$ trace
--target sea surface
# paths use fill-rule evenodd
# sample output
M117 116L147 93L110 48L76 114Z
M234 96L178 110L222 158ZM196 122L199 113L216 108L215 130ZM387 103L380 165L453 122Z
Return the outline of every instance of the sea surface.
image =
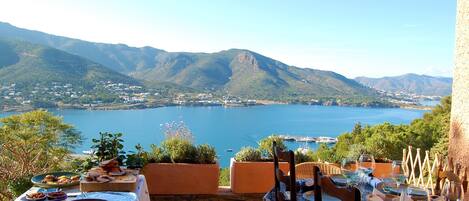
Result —
M149 151L150 144L159 144L164 138L162 124L174 121L183 121L193 134L195 144L208 143L216 148L220 164L223 168L229 166L229 159L243 146L257 146L257 141L272 134L285 134L301 136L326 136L335 137L345 132L351 131L355 123L360 122L364 124L376 124L387 122L398 124L403 123L408 123L414 119L422 116L425 111L419 110L392 108L372 108L296 105L267 105L263 106L243 107L166 107L138 110L113 110L109 111L75 110L49 110L55 114L63 117L65 122L74 125L83 135L86 139L82 146L75 148L76 153L80 153L90 148L92 138L98 138L98 133L106 131L111 132L124 132L125 150L132 150L138 142ZM296 149L300 147L307 146L314 149L318 145L314 143L288 143L289 149ZM0 113L0 117L10 115L14 113ZM232 152L228 152L231 148Z

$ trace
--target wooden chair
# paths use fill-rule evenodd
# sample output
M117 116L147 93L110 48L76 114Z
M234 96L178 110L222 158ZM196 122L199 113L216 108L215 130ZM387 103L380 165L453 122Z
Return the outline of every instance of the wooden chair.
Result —
M281 189L281 183L284 183L286 186L286 190L290 190L290 201L297 201L297 191L296 184L295 167L294 152L290 150L288 151L284 151L277 147L276 142L274 142L272 147L273 151L274 165L274 172L275 184L274 195L277 201L282 201L286 200L286 199ZM279 161L285 161L289 163L289 169L290 175L286 175L279 167Z
M461 188L463 195L467 192L468 188L467 171L467 166L461 173L462 167L460 164L456 164L454 163L452 158L448 158L447 162L444 164L445 163L440 163L438 167L437 176L434 189L435 194L441 194L441 190L446 181L452 182L451 181L460 183L461 184Z
M320 170L323 175L341 174L341 168L333 164L324 163L320 162L304 162L306 163L301 163L296 165L295 167L296 175L296 179L310 179L314 178L314 167L319 167Z
M320 167L315 166L314 168L313 166L314 175L315 173L314 180L315 184L319 184L317 186L318 189L314 191L314 193L315 201L320 201L322 200L322 196L321 192L325 192L327 194L331 196L339 199L343 201L360 201L361 199L361 195L359 189L358 189L354 187L341 187L336 185L329 176L326 176L322 174L319 168Z

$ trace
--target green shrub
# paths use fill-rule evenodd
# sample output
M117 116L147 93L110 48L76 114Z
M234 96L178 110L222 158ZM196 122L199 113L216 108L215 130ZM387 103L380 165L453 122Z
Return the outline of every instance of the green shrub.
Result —
M214 147L207 144L202 144L204 145L200 145L197 147L198 161L199 163L204 164L212 164L216 163L216 152Z
M263 139L259 141L259 150L260 150L263 157L267 159L273 159L272 146L273 142L275 141L280 149L285 150L287 149L286 145L284 143L283 139L278 136L274 135L272 135Z
M216 153L215 148L211 146L206 144L195 146L189 140L176 137L172 137L167 139L162 142L160 147L155 145L151 145L151 151L145 154L145 160L151 163L183 163L206 164L212 164L216 163Z
M262 159L261 152L257 149L250 147L243 147L235 156L235 160L239 162L248 161L261 161Z
M147 153L147 161L150 163L171 163L171 159L169 155L162 150L161 148L156 145L152 144L151 147L151 151Z
M309 162L317 160L317 158L313 151L309 150L305 153L301 151L295 151L295 163L297 164L305 162Z
M166 152L169 155L171 162L176 163L197 163L197 156L198 158L197 149L189 140L174 137L166 139L162 142L161 147L165 153Z
M21 195L21 194L25 192L33 186L33 185L30 179L31 177L30 176L21 178L11 181L9 181L8 185L9 189L15 198L16 197L17 197Z
M219 185L220 186L229 186L230 184L230 169L228 168L220 168Z

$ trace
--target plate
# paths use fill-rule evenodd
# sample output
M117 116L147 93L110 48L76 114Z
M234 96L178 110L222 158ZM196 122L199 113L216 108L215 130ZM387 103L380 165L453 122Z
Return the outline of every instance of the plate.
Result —
M395 184L387 183L381 183L381 184L377 186L378 190L386 194L400 195L403 190L406 189L407 186L406 185L402 185L399 187L398 188ZM427 192L423 189L415 187L408 187L408 194L412 196L421 197L425 197L427 196Z
M343 175L339 174L333 174L335 175L331 175L330 177L334 184L341 186L345 186L347 185L347 181L345 177Z
M31 178L31 182L36 186L42 187L45 188L59 188L73 186L77 185L81 182L79 180L77 181L65 184L52 184L42 183L42 181L45 177L47 175L52 175L57 177L64 176L70 177L75 176L80 176L79 174L70 172L53 172L51 173L44 173L46 174L37 175Z

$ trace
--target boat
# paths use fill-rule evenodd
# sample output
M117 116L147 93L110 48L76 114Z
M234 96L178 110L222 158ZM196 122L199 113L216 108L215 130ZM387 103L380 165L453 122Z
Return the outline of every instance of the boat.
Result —
M227 149L226 152L233 152L233 149Z

